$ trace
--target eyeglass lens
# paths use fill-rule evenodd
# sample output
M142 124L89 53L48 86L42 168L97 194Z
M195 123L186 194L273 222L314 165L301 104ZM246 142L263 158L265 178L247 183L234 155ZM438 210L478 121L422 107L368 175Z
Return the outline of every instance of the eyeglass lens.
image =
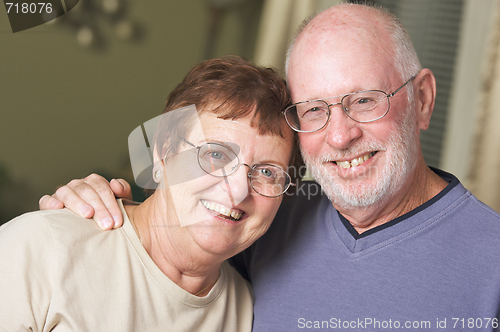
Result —
M213 176L220 177L228 176L234 172L240 164L239 159L235 152L231 149L223 145L215 143L206 143L201 146L198 152L198 160L201 168L207 173ZM287 173L279 167L273 165L263 164L252 167L249 173L250 183L253 189L258 193L265 196L272 197L279 196L285 192L290 185L290 179Z
M280 168L272 165L263 164L255 166L251 169L250 178L250 182L253 189L258 193L265 196L272 197L280 196L282 194L287 190L290 185L290 179L287 173Z
M198 157L199 163L202 169L209 174L217 177L221 177L226 176L232 173L239 163L238 157L235 152L231 149L222 145L214 143L208 143L201 146L198 153Z

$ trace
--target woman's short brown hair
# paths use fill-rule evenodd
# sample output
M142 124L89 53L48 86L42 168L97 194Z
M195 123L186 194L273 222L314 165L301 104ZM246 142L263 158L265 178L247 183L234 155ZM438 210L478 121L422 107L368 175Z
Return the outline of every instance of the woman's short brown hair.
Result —
M256 66L248 61L236 56L230 56L219 59L206 60L196 66L185 76L183 80L169 95L164 112L166 117L162 117L154 141L156 148L161 147L161 151L157 151L161 159L176 153L182 138L189 134L191 119L183 118L183 114L176 114L169 118L168 112L194 104L198 113L212 112L222 119L235 119L247 116L253 113L251 125L258 128L261 134L278 135L284 137L284 133L291 130L287 125L281 112L291 103L291 98L286 86L285 80L279 77L273 69ZM294 166L301 165L301 160L295 132L293 135L294 145L290 164ZM165 122L175 123L175 126L167 126Z

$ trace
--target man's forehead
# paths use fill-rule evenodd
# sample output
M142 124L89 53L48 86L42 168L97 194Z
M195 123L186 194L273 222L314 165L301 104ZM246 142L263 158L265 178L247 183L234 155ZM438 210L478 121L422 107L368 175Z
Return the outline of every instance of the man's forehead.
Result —
M333 48L344 49L349 49L352 45L359 44L379 44L383 41L387 43L390 39L385 29L381 25L370 22L370 20L360 20L357 17L356 21L333 21L329 20L325 22L320 21L316 23L312 22L301 32L296 41L295 47L305 47L310 48L316 45L328 45Z
M383 16L376 9L361 5L341 5L332 7L315 16L304 28L301 34L304 33L318 33L319 31L323 31L349 29L376 30L382 28L384 21Z
M363 89L379 89L381 86L364 86L365 81L369 85L369 81L384 76L387 71L392 71L394 50L391 46L390 38L384 30L377 32L377 28L364 23L358 24L358 22L347 25L338 22L330 26L326 25L322 26L317 24L309 29L306 28L298 38L290 54L287 73L288 84L294 100L302 99L306 96L297 96L298 91L302 92L312 90L319 95L307 94L307 98L324 97L327 91L318 91L318 86L321 82L321 88L334 93L329 86L338 87L338 94L353 92Z
M388 53L380 52L376 46L370 48L364 42L356 46L352 44L344 49L329 44L316 45L314 49L297 50L291 59L288 70L288 84L294 100L306 98L311 99L343 94L368 89L381 89L380 80L386 80L391 71L392 65Z

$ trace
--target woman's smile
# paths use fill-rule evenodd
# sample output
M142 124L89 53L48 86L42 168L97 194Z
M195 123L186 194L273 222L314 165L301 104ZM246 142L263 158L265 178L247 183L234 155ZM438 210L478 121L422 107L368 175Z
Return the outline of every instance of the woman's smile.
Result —
M228 207L212 201L202 200L201 199L201 203L215 216L228 220L234 221L238 221L243 216L244 212L238 209Z

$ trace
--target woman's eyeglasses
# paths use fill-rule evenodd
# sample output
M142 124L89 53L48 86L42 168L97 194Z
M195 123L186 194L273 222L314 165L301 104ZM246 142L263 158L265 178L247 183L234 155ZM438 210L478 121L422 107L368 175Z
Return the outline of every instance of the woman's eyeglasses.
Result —
M268 164L259 164L252 166L240 162L237 154L230 148L220 143L210 142L197 146L183 138L180 138L185 142L198 150L197 155L198 163L202 170L208 174L215 177L227 177L236 171L241 164L249 168L247 175L250 181L250 184L253 190L260 195L267 197L278 197L285 193L288 188L295 185L291 181L291 176L279 166Z

